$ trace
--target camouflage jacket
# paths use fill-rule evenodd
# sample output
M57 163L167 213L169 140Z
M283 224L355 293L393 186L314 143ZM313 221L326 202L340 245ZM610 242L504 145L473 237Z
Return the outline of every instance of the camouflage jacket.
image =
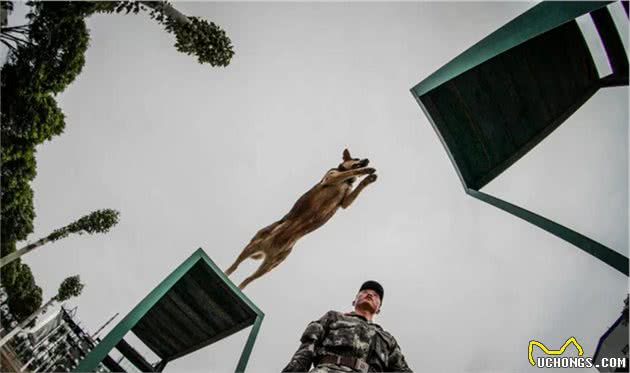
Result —
M407 364L399 346L393 336L374 323L368 322L364 317L352 312L346 314L334 311L329 311L320 319L309 324L301 337L301 344L289 363L282 372L307 372L312 364L315 372L351 372L356 371L348 367L331 364L318 364L319 360L324 356L328 355L347 356L365 361L369 364L368 372L412 372Z

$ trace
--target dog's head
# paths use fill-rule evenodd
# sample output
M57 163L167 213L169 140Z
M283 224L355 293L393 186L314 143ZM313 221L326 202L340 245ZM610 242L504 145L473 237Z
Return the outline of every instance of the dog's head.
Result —
M342 156L343 162L339 164L340 165L336 168L340 171L347 171L353 169L365 167L369 164L369 159L364 159L352 158L348 150L349 149L345 149Z

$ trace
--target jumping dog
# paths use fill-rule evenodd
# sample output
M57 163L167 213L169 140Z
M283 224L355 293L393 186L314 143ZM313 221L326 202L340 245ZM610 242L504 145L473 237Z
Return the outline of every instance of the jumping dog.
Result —
M374 168L367 167L369 160L352 158L349 152L346 148L343 152L342 162L336 168L330 169L319 182L299 198L290 211L280 220L258 231L231 266L225 272L228 276L236 270L239 264L248 258L257 259L263 259L259 268L239 285L239 289L244 289L249 283L270 271L287 258L296 243L300 238L324 225L335 213L339 207L346 208L351 205L365 187L378 179ZM357 177L368 174L354 189L353 185Z

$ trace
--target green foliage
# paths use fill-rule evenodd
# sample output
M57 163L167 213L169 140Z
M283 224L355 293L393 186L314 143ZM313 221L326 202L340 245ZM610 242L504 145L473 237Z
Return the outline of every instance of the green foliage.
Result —
M200 64L208 63L212 66L228 66L234 54L233 47L229 38L224 31L216 24L197 17L187 17L187 23L169 16L168 9L173 7L166 1L145 1L141 2L133 1L108 2L108 5L99 7L94 11L109 13L132 13L136 14L142 11L148 12L150 18L165 26L166 31L174 34L176 38L175 46L178 51L186 54L196 56Z
M2 268L2 284L6 289L8 296L8 304L12 313L18 321L22 321L38 310L42 302L42 289L36 285L34 278L30 269L27 265L21 263L17 260Z
M213 66L228 66L234 53L231 41L220 27L213 23L196 17L188 17L191 23L179 23L173 20L169 20L166 27L167 31L175 33L176 38L176 42L175 46L178 51L191 55L197 56L199 64L208 63Z
M15 242L26 238L28 234L32 232L33 228L33 221L35 214L33 206L33 193L28 180L20 178L8 178L2 177L2 195L1 214L2 220L0 228L3 242L11 243L15 244ZM2 255L4 256L10 252L7 253Z
M73 297L80 295L84 286L80 281L80 276L76 275L64 279L60 286L57 295L53 298L57 301L62 302L67 300Z
M32 202L33 194L30 183L36 175L35 156L35 146L63 132L65 125L64 116L53 95L62 91L80 72L84 63L84 53L87 47L88 36L81 10L80 4L65 8L57 3L49 2L30 3L32 9L28 16L31 20L28 30L28 43L19 44L12 50L0 76L2 92L1 99L2 112L0 121L2 152L1 165L2 183L1 210L1 241L8 242L24 240L33 229L33 219L35 215Z
M48 238L54 241L65 237L73 233L81 234L86 233L90 234L97 233L107 233L109 229L117 224L119 220L119 212L111 209L105 209L101 210L97 210L62 228L54 231Z
M51 94L41 94L39 95L17 95L13 97L14 101L11 105L2 106L7 108L2 114L3 119L2 128L2 140L3 146L10 146L17 142L28 143L34 146L52 138L53 136L61 134L65 127L65 118L55 99Z
M77 232L81 234L83 232L91 234L96 233L107 233L111 227L115 226L118 222L119 216L119 212L111 209L104 209L102 210L98 210L88 215L81 218L70 226L70 231L73 233Z
M3 89L10 88L32 94L49 92L58 93L74 80L81 70L84 64L84 54L88 46L89 36L84 20L86 14L94 7L82 2L63 3L55 2L29 2L31 9L27 16L31 22L27 25L1 29L4 43L11 49L8 65L15 71L9 80L3 79ZM3 74L7 73L4 66Z
M81 9L80 4L65 8L57 3L47 2L33 2L28 17L32 21L29 25L2 29L2 36L15 42L11 47L7 62L3 67L0 76L2 93L1 98L1 189L0 226L3 257L15 250L15 243L25 239L33 230L33 220L35 216L33 205L33 192L30 185L36 174L35 146L61 133L65 127L64 116L53 95L62 91L80 72L84 64L84 54L88 44L88 35L83 16L76 11ZM7 290L11 312L21 321L41 307L42 297L41 289L37 286L29 267L18 260L2 268L2 284Z
M94 13L138 13L142 10L176 36L176 50L197 57L199 62L219 66L227 66L234 54L231 43L225 32L213 23L193 17L177 20L167 15L167 7L172 15L173 8L165 1L142 2L132 1L114 1L110 2L92 1L67 2L29 1L28 24L9 27L1 25L0 41L9 48L8 60L1 68L0 122L1 164L0 239L3 257L15 251L16 242L25 240L32 231L35 212L33 206L33 192L30 185L36 174L36 146L62 133L65 127L65 117L54 96L63 91L80 73L85 63L85 53L89 44L89 33L84 20ZM2 268L2 284L7 289L11 311L19 318L27 317L41 305L41 289L36 286L30 268L18 260ZM102 210L89 215L52 234L54 240L72 233L87 233L106 232L118 222L118 211ZM2 1L0 6L6 14L13 9L13 2Z
M85 55L89 42L89 34L85 22L85 17L93 12L95 7L93 4L81 2L44 2L38 1L27 3L32 6L29 16L31 23L28 31L29 43L25 48L20 48L16 53L16 59L29 62L28 64L20 63L21 75L25 73L29 74L21 86L34 93L47 92L58 93L64 90L80 73L85 63Z

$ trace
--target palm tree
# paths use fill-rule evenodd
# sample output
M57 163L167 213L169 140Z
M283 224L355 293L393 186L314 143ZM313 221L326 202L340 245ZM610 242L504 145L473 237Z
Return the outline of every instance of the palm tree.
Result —
M119 212L111 209L104 209L95 211L64 227L56 230L47 236L23 247L11 253L0 259L0 268L1 268L22 256L47 243L56 241L74 233L81 234L106 233L112 227L118 223L119 216Z
M56 295L51 298L47 303L32 314L6 335L0 340L0 347L7 343L14 336L22 330L28 325L54 302L62 302L76 296L80 295L84 286L80 281L80 276L76 275L64 279L61 284Z

